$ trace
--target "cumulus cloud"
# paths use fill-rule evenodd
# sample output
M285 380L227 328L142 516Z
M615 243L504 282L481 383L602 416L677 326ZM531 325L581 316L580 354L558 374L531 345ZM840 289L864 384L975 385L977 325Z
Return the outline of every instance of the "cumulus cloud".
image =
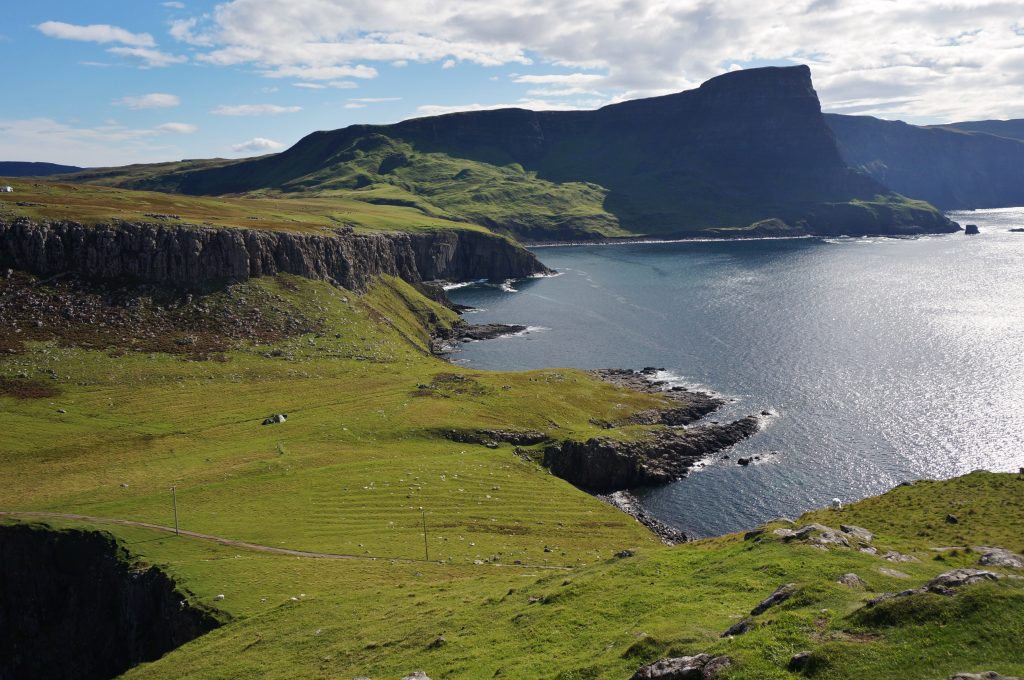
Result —
M232 151L238 153L267 153L279 150L285 146L281 143L267 138L260 137L256 137L251 139L231 146Z
M220 105L211 110L212 114L227 116L245 116L268 115L275 115L283 113L293 113L303 110L298 106L283 106L271 104L243 104L239 105Z
M501 4L451 0L306 0L300 4L268 0L229 0L180 28L178 38L203 47L196 58L216 65L248 64L269 76L319 80L378 77L374 63L429 62L464 62L487 66L541 63L546 73L522 75L516 84L606 92L608 100L654 95L692 87L719 73L753 65L807 63L811 65L823 104L923 119L952 119L1024 115L1024 38L1018 4L1004 0L922 0L912 3L878 0L732 0L550 0L541 7L532 0L507 0Z
M180 99L176 95L163 93L152 93L138 96L127 96L117 100L113 103L125 106L131 109L141 109L164 108L175 107L180 105Z
M46 36L54 38L101 43L119 43L139 47L155 47L155 41L149 33L134 33L122 28L105 24L79 25L56 21L46 21L35 27Z
M195 125L186 123L172 122L157 125L156 131L162 132L180 134L188 134L195 133L199 128Z

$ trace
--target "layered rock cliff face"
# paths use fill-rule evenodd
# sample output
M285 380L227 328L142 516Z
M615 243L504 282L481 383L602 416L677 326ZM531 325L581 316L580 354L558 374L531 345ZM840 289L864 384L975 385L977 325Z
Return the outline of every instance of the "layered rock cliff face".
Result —
M543 462L555 475L585 490L604 493L636 487L662 484L684 477L692 466L701 459L731 446L755 434L760 429L760 419L754 415L726 424L711 424L689 428L683 431L667 428L652 433L644 439L626 442L604 437L591 438L585 441L566 440L545 448Z
M109 534L75 530L57 531L17 525L0 528L0 678L43 678L87 680L113 678L139 663L155 660L167 652L217 627L220 623L207 612L189 605L186 595L178 591L173 581L157 568L134 566Z
M330 235L312 235L242 229L223 229L126 223L86 226L72 222L34 222L23 219L0 223L0 264L44 276L65 273L106 280L132 280L199 289L255 277L288 273L310 278L331 280L349 289L362 292L377 275L393 275L412 283L430 280L518 279L548 271L531 253L501 237L476 231L360 234L344 229Z

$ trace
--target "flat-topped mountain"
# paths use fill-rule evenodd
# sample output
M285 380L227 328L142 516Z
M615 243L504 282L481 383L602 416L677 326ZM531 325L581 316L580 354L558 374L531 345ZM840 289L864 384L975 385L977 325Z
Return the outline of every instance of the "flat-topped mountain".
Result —
M530 240L647 235L739 235L802 233L898 233L955 230L955 226L929 205L900 197L876 180L845 165L825 120L807 66L743 70L715 77L694 90L606 106L595 111L537 112L518 109L458 113L410 120L391 125L360 125L308 135L283 153L209 168L192 168L131 179L125 186L210 195L271 190L292 193L355 192L371 202L407 204L423 201L436 210Z
M825 118L835 133L839 147L845 161L902 194L926 200L942 209L1006 207L1024 205L1024 121L986 121L957 123L939 126L918 126L870 117L827 114Z

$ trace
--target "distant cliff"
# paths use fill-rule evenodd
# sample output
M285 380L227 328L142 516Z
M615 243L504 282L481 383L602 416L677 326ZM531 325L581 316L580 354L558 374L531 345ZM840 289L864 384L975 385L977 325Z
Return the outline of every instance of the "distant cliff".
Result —
M538 112L516 109L460 113L410 120L391 125L359 125L333 131L313 133L282 153L218 167L157 174L124 186L213 195L269 188L298 193L319 189L369 190L376 186L398 187L451 213L533 241L602 235L707 235L710 228L740 228L774 218L796 233L904 233L909 225L921 231L947 231L955 228L928 204L907 202L877 180L845 165L825 120L807 66L750 69L721 75L690 91L607 106L596 111ZM864 209L862 201L899 205L899 222L887 222L889 212ZM553 211L545 208L563 198L568 208ZM519 174L497 177L496 170L515 168Z
M394 275L412 283L429 280L461 280L521 278L549 271L530 252L501 237L478 231L426 231L414 233L357 233L345 228L332 235L312 235L245 229L223 229L126 223L85 226L72 222L38 222L22 219L0 223L0 264L45 276L68 272L91 278L162 283L187 288L206 288L216 284L281 273L331 280L351 290L363 291L375 276Z
M923 127L864 116L829 115L824 117L835 132L840 152L847 163L864 171L880 182L905 195L926 200L942 209L1005 207L1024 205L1024 142L1011 136L1020 132L1020 121L992 121Z
M24 176L39 177L57 174L78 172L84 169L82 167L41 162L0 161L0 177L20 177Z

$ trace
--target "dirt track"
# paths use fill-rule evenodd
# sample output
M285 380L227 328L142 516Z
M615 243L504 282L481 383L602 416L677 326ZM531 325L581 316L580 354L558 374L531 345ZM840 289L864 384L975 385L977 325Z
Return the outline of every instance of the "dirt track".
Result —
M185 530L178 530L178 535L242 549L266 553L318 559L387 561L387 562L441 564L442 562L416 559L351 555L297 550L257 544ZM145 522L121 519L96 517L78 514L34 511L0 511L0 517L25 518L49 518L73 520L96 524L107 524L143 528L173 534L177 533L175 528ZM482 566L554 570L572 570L569 567L542 565L488 563Z

